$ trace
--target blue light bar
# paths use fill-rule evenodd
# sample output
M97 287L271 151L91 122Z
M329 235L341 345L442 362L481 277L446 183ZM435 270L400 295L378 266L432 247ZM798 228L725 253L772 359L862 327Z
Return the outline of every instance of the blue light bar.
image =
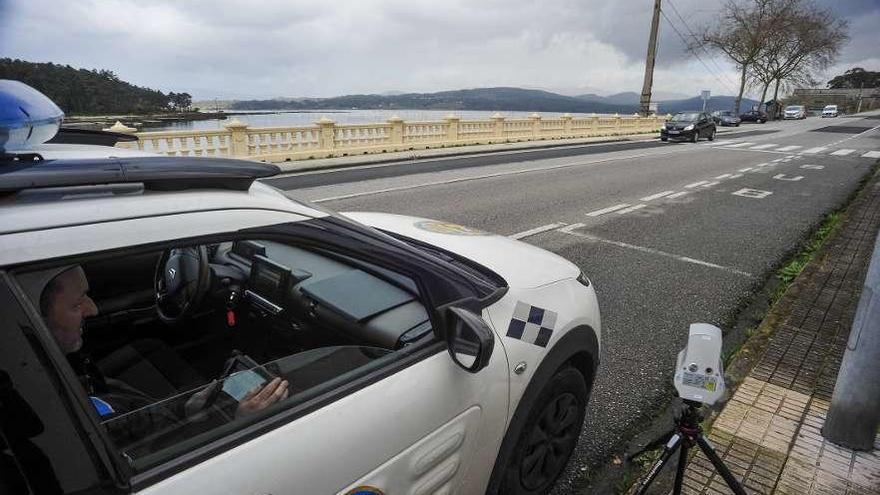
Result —
M15 151L26 150L51 139L57 133L64 115L63 111L51 100L39 91L19 81L0 79L0 154Z

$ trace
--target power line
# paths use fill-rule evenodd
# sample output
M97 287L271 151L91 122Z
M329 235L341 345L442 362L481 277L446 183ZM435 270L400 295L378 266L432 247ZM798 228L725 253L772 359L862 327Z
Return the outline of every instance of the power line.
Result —
M667 0L667 3L672 7L673 11L688 32L699 47L707 56L710 62L725 81L735 87L736 87L736 83L732 81L718 64L702 43L699 43L699 38L690 27L687 22L678 10L672 0Z
M702 59L698 54L691 52L704 67L707 71L710 74L723 86L728 90L735 92L735 90L731 90L727 83L720 78ZM685 45L687 46L688 43L685 37L672 22L661 8L661 14L666 20Z

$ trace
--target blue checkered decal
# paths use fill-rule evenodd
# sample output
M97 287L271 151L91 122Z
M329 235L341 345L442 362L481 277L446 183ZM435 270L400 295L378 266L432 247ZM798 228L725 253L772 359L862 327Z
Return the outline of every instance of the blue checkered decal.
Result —
M557 313L552 311L547 310L519 301L516 304L513 315L508 328L507 335L509 337L521 340L542 347L546 347L554 330L557 318Z

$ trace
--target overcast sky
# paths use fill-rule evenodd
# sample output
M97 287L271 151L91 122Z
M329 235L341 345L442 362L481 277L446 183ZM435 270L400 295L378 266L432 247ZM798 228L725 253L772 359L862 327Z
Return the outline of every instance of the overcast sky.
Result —
M0 0L0 56L110 70L126 81L166 91L188 91L198 99L294 96L327 96L394 91L423 92L476 87L511 86L547 89L568 94L640 91L653 0L344 0L332 2L280 0L222 0L200 1L172 0ZM655 92L697 95L702 88L715 94L735 94L738 72L723 59L703 54L704 64L683 52L683 42L665 19L661 19L660 45L655 76ZM822 0L817 2L849 20L851 40L830 75L854 66L880 71L880 0ZM665 13L683 35L714 19L722 0L663 0Z

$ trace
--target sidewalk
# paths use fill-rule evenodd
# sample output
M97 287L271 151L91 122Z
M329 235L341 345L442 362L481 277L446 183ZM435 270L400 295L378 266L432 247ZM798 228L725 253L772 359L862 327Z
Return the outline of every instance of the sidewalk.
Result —
M777 328L764 354L717 417L708 435L720 456L749 493L798 495L823 494L880 494L880 435L875 441L875 449L870 452L855 452L827 442L820 434L824 422L880 224L880 173L871 178L857 199L853 201L843 222L779 302L791 309ZM700 453L693 457L686 470L684 493L699 494L732 493L704 455Z

